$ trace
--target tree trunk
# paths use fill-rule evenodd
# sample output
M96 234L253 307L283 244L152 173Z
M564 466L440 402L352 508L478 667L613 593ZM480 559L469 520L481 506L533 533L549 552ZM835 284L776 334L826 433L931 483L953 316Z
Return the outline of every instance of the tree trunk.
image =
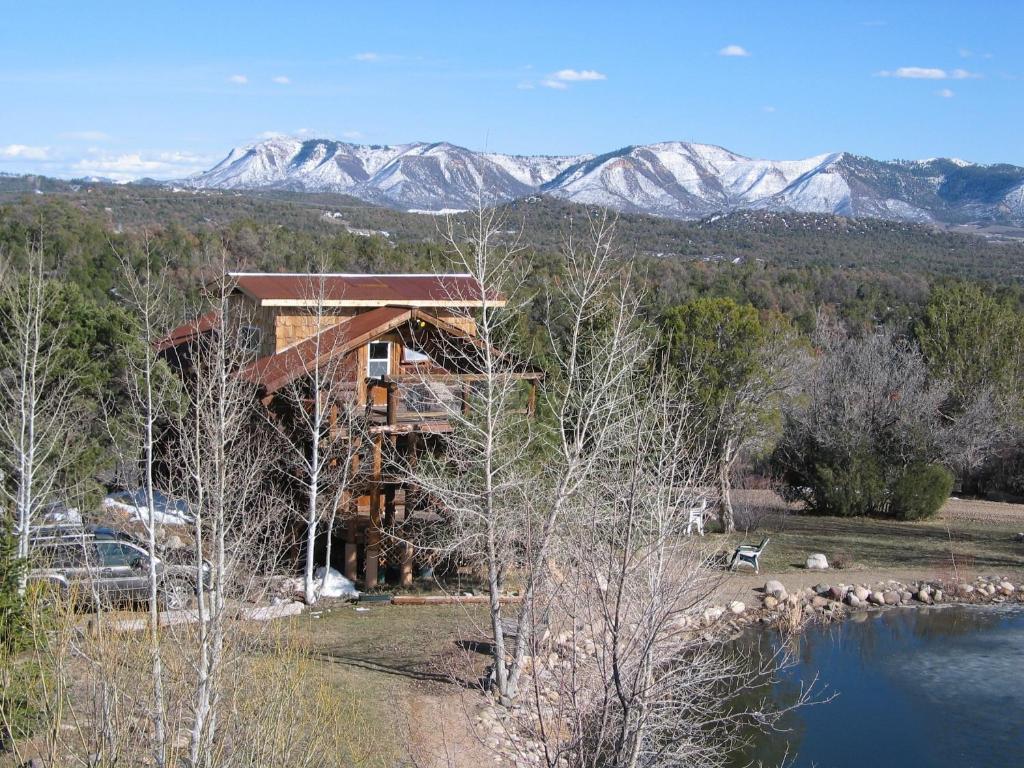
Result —
M730 477L732 446L728 443L719 462L718 475L720 497L719 508L719 521L724 533L732 533L736 531L733 507L731 501L731 481Z

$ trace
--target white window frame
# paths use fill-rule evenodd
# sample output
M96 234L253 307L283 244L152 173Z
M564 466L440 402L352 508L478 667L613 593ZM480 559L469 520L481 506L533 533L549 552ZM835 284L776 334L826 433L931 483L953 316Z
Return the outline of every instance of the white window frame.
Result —
M429 355L412 347L404 345L402 351L404 363L421 363L430 361Z
M374 363L385 363L386 368L383 374L383 378L391 375L391 342L383 341L374 341L367 344L367 377L372 378L382 378L380 374L374 375L373 368ZM384 345L386 352L386 358L373 358L373 349L375 345Z

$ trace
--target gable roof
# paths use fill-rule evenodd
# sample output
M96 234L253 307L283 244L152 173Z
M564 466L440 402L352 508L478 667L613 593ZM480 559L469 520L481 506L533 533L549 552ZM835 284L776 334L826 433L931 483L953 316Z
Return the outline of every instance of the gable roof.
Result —
M313 371L317 365L323 365L330 359L345 355L383 334L413 319L417 314L414 309L398 307L381 307L354 316L278 353L258 359L240 372L242 377L259 386L269 395L297 378ZM432 319L425 315L421 317L428 321Z
M399 305L410 307L470 307L483 305L484 289L476 278L468 274L327 274L305 273L256 273L230 272L227 276L234 281L237 289L249 297L260 306L301 306L372 307ZM487 291L487 303L496 306L504 306L505 298L497 292Z
M177 327L162 337L153 342L153 346L158 353L194 340L205 333L213 330L218 324L219 312L215 309L201 315L192 321Z

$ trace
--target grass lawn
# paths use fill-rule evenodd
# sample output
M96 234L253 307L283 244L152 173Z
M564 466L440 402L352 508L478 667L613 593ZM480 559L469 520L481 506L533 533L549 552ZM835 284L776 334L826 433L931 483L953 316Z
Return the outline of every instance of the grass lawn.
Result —
M365 765L405 765L411 756L426 764L435 761L421 759L426 751L437 751L435 730L447 723L446 742L458 743L458 751L472 750L475 746L467 736L469 720L461 706L461 694L472 688L487 663L478 643L487 639L481 630L487 617L486 606L399 606L372 604L359 611L355 605L325 603L289 623L314 656L324 662L326 676L342 697L356 704L357 728L367 733L380 754L366 760Z
M762 572L778 573L803 571L807 554L823 552L833 565L843 565L843 570L868 571L891 569L920 572L922 577L952 576L954 569L961 575L1024 573L1024 544L1015 540L1016 533L1024 530L1024 506L993 502L950 499L936 518L927 521L907 522L861 518L819 517L804 515L789 509L776 496L763 492L740 492L738 521L748 523L747 532L723 540L723 548L730 548L740 541L756 543L766 536L772 538L762 558Z

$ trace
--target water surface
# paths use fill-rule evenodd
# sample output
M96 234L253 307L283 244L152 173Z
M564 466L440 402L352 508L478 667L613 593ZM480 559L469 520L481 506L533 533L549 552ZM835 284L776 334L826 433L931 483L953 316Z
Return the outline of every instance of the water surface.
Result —
M910 768L915 766L970 768L1024 766L1024 609L1018 606L978 608L952 606L863 613L832 626L812 628L799 639L796 665L782 672L771 694L780 704L794 700L801 683L808 683L817 675L819 697L836 694L830 702L796 710L785 722L787 732L757 739L754 745L737 756L736 766L761 760L775 765L787 749L793 765L803 768Z

